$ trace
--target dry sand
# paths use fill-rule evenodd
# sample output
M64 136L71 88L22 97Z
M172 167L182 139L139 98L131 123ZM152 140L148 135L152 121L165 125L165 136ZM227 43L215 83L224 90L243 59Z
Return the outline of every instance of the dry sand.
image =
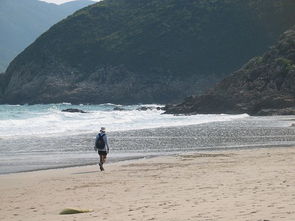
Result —
M134 220L159 220L180 221L185 220L264 221L295 220L295 148L274 148L270 149L232 150L218 152L194 153L183 155L156 158L110 164L105 164L106 172L100 172L98 166L92 166L51 170L14 174L0 176L0 217L1 221L17 220L24 221L97 220L123 221ZM58 215L65 208L89 209L93 212L73 215Z

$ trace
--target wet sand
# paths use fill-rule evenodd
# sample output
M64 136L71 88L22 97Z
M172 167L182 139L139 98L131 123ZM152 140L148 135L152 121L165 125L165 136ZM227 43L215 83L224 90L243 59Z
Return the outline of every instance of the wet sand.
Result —
M120 161L129 158L140 158L144 156L164 155L173 153L206 150L210 151L214 150L229 149L261 147L270 147L295 146L295 127L290 127L294 122L294 116L271 116L269 117L250 117L233 121L215 122L196 125L177 127L166 127L150 129L123 131L112 131L108 132L111 152L109 159L111 162ZM40 137L36 136L11 139L5 139L0 141L0 174L66 167L97 164L97 154L93 151L94 139L97 134L81 134L76 136Z
M98 166L88 166L3 175L0 176L0 197L1 205L0 209L1 219L7 221L13 220L30 221L52 220L57 221L66 220L108 220L112 221L141 220L167 220L171 221L188 220L209 220L262 221L295 220L295 147L282 147L261 149L214 151L187 153L180 155L161 157L114 163L105 165L106 172L100 172ZM70 215L58 215L65 208L91 209L89 213Z

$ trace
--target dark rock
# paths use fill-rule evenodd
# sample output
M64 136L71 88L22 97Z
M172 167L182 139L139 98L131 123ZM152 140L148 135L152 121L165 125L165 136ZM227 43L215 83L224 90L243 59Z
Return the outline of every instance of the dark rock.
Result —
M119 107L114 107L113 110L116 111L125 111L126 109Z
M3 103L4 97L4 90L6 83L6 75L3 74L5 73L0 73L0 104Z
M295 115L295 106L294 108L290 108L276 109L262 109L256 113L256 115L263 116L280 115Z
M143 111L152 110L156 108L154 107L150 107L142 106L144 107L140 107L135 110L141 111Z
M274 46L261 57L256 57L252 59L240 69L219 83L213 88L203 95L199 96L194 96L186 98L183 103L171 106L166 106L166 113L180 114L209 113L226 113L230 114L247 113L251 115L295 115L295 26L282 35L276 45Z
M136 109L136 110L140 111L155 110L162 110L165 108L163 107L159 107L147 106L143 106Z
M70 109L65 109L61 111L64 112L77 113L88 113L82 110L73 108L68 108Z
M5 85L4 84L4 74L2 73L0 73L0 98L3 92L3 89Z

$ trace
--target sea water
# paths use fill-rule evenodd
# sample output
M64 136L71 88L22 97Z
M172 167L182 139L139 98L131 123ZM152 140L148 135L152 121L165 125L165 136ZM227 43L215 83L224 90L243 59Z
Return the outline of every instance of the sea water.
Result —
M244 114L240 115L204 115L184 116L162 115L163 111L158 109L159 105L130 105L126 106L110 104L94 105L82 105L60 104L51 104L49 105L0 105L0 139L13 138L24 136L26 137L47 136L62 136L97 132L102 126L106 127L108 131L122 131L140 129L163 127L178 126L197 124L220 121L228 121L247 117L248 115ZM88 113L76 113L62 112L63 109L73 108L82 110ZM151 107L151 110L143 111L137 110L142 107ZM122 110L114 111L114 108L121 108Z
M98 157L93 149L95 137L101 127L106 126L111 150L107 160L112 162L122 160L160 155L180 153L188 151L195 151L245 147L291 145L295 145L295 132L294 127L290 127L293 118L264 117L251 117L247 114L235 115L227 115L223 114L209 115L176 116L163 114L162 110L156 108L160 105L128 105L124 106L111 104L93 105L73 105L64 103L62 104L36 105L0 105L0 174L81 165L94 164L98 163ZM71 113L61 111L68 108L77 108L88 113ZM145 111L137 110L147 106L152 108ZM124 110L113 110L119 108Z

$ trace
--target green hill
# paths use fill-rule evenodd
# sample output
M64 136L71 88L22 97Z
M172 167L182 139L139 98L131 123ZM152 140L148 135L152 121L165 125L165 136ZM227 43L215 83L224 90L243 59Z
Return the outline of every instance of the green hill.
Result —
M3 102L10 103L40 103L61 102L65 101L75 103L102 103L106 102L121 103L155 103L174 102L188 95L199 93L238 67L253 56L262 53L268 46L272 44L282 31L294 24L295 18L295 2L291 0L193 0L106 0L81 10L54 26L39 38L13 61L7 70L5 87L3 89Z
M230 113L247 113L253 115L295 115L295 26L283 33L277 43L261 56L255 57L231 75L227 77L206 93L200 96L194 96L186 98L184 102L178 105L168 106L166 108L167 113L187 114Z
M0 50L0 72L5 71L8 65L13 59L17 55L28 46L41 34L49 29L48 28L77 10L95 2L88 0L79 0L60 5L52 4L37 0L0 0Z

